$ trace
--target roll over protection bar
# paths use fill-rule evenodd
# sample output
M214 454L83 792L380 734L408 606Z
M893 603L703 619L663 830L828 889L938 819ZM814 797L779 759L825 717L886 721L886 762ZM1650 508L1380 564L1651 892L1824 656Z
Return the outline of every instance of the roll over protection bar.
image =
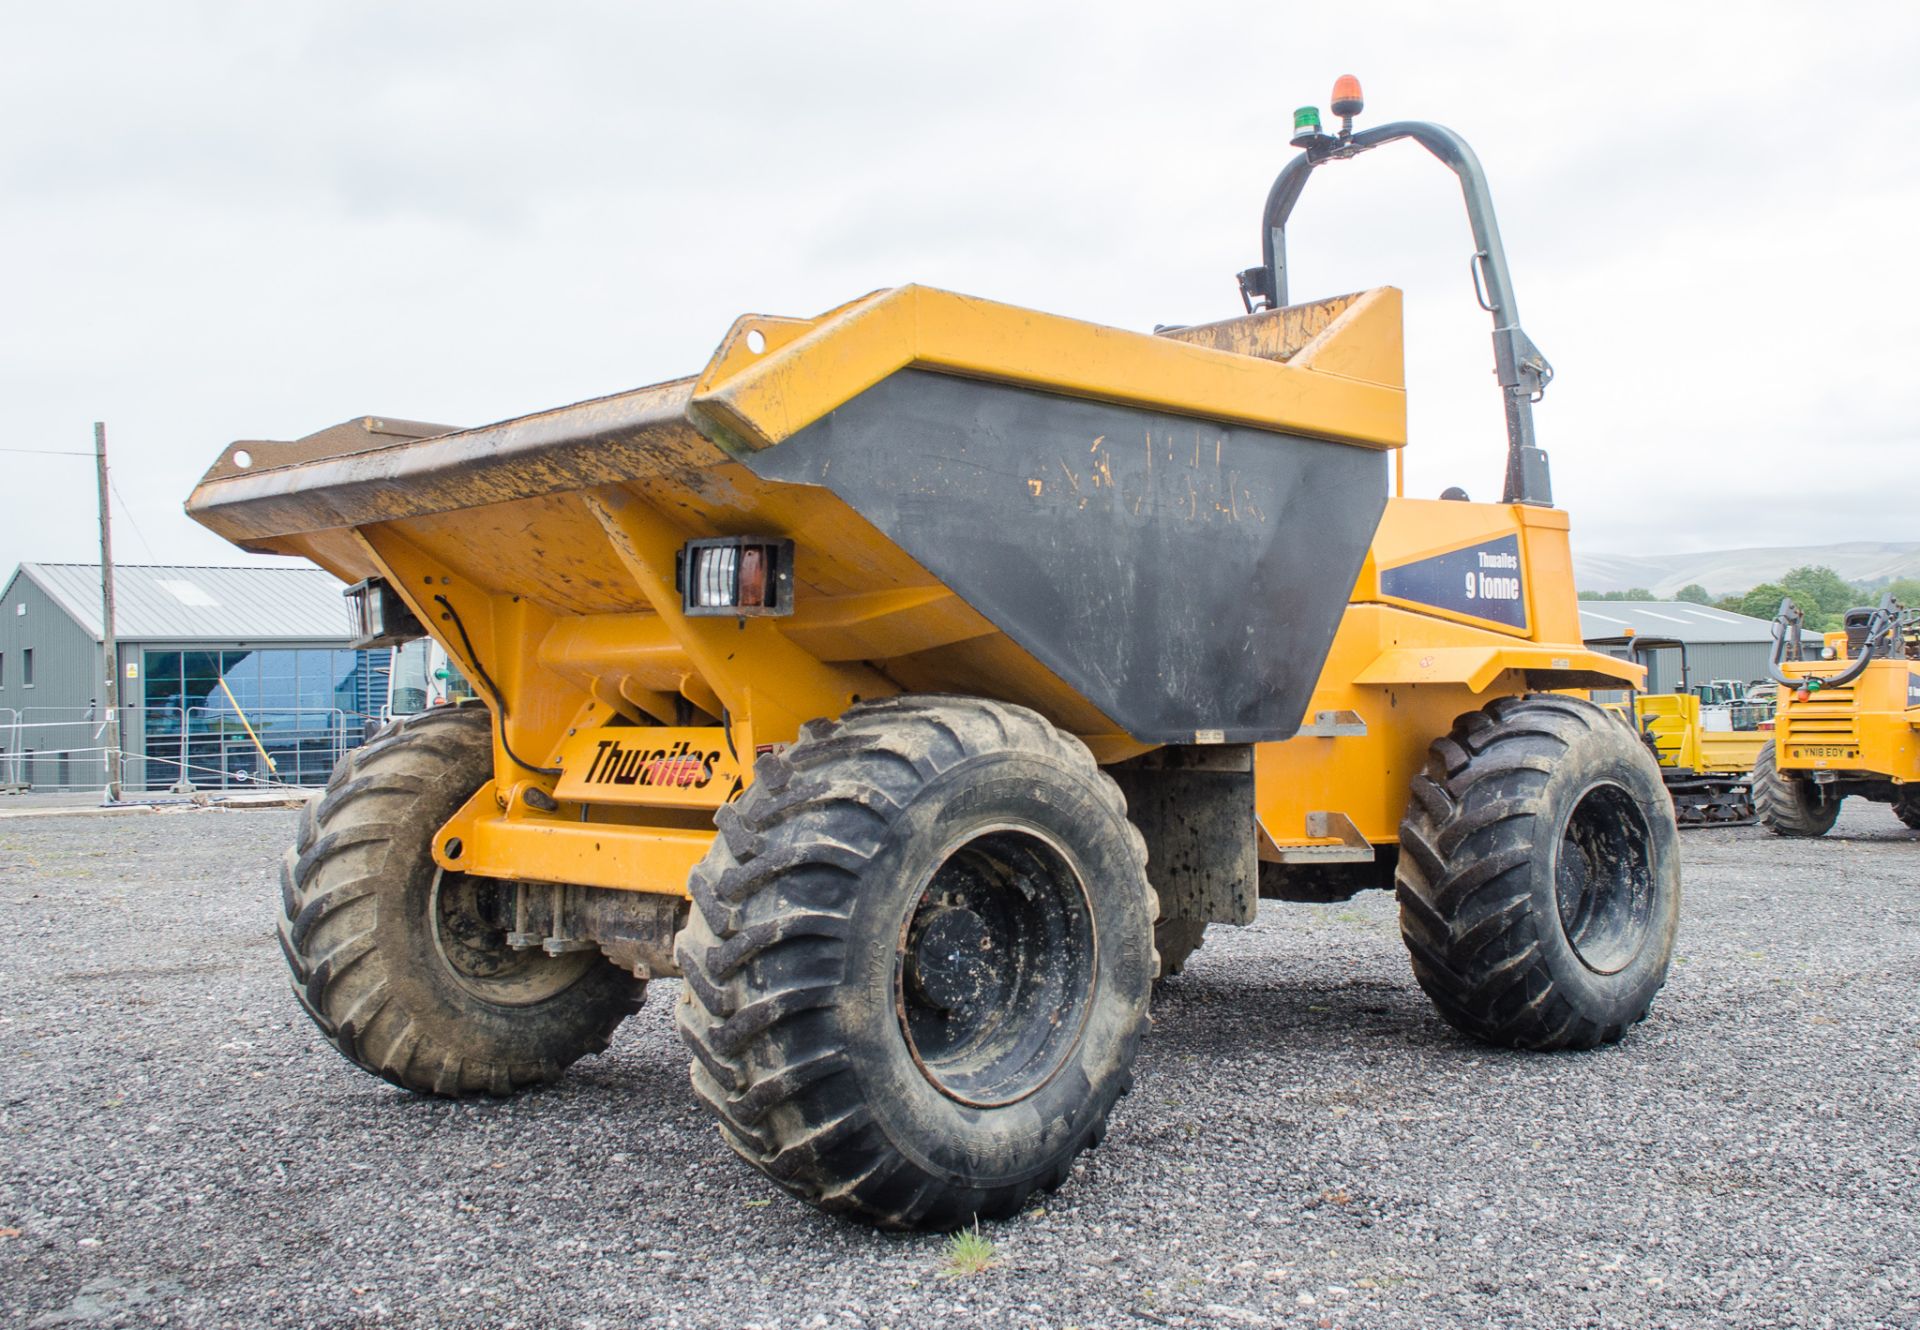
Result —
M1872 617L1859 654L1845 670L1834 676L1809 676L1794 678L1784 675L1779 666L1786 660L1802 660L1801 632L1804 622L1804 613L1790 596L1783 598L1772 628L1773 643L1769 657L1769 676L1776 683L1789 689L1815 691L1845 686L1859 677L1875 657L1882 638L1890 634L1897 613L1889 593ZM1792 632L1790 653L1787 632Z
M1346 159L1390 142L1412 138L1458 175L1476 246L1470 266L1480 304L1492 315L1496 375L1502 391L1509 444L1503 502L1552 507L1547 455L1536 444L1531 408L1554 377L1551 365L1521 328L1511 278L1484 172L1470 146L1456 132L1428 122L1402 121L1362 131L1320 135L1282 169L1267 196L1262 227L1263 266L1243 271L1238 275L1246 309L1277 308L1288 303L1284 229L1312 170L1326 161Z

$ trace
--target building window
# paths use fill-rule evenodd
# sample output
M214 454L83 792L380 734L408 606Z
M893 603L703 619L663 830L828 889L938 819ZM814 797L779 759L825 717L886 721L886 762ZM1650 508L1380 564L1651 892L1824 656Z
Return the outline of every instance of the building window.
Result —
M387 650L267 648L259 650L144 651L141 666L148 787L169 786L184 777L201 788L276 782L321 785L343 752L361 742L385 705Z
M0 689L5 688L5 653L0 651Z
M22 651L22 687L34 687L34 649L27 648Z

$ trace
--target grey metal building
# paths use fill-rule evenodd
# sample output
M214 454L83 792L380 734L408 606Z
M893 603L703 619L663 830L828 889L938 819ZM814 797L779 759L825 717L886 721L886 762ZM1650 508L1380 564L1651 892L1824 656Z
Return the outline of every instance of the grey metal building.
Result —
M1582 601L1579 605L1583 638L1589 640L1627 636L1676 638L1686 643L1690 679L1696 685L1720 678L1749 682L1765 680L1772 639L1770 621L1689 602L1649 601ZM1680 684L1678 652L1654 652L1650 664L1650 691L1671 691ZM1627 657L1627 648L1605 647L1608 654Z
M321 784L339 756L362 741L385 707L389 652L352 650L340 584L321 569L302 564L279 567L116 566L115 586L123 784L130 790L229 789L271 784ZM0 788L80 789L104 787L106 774L100 575L97 564L24 563L0 591Z

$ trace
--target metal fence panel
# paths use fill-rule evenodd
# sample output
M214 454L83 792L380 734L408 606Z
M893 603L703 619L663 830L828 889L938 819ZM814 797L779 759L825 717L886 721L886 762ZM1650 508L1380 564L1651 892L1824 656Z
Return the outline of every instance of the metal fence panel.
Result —
M20 717L18 711L12 708L0 708L0 791L25 788L24 776L19 769L18 745Z
M130 791L158 792L177 789L223 790L322 785L345 754L365 741L372 728L364 716L338 709L281 709L243 716L231 707L126 707L121 708L121 783ZM106 785L107 725L94 707L31 707L18 710L0 708L0 788L63 791L99 789Z
M11 713L0 733L0 787L47 790L79 790L103 788L106 782L106 719L98 707L27 707ZM122 707L124 728L133 708Z
M188 709L170 753L166 734L149 725L147 739L147 781L154 781L156 760L177 779L182 768L196 788L241 789L275 785L322 786L339 760L366 739L364 723L340 709L282 709L243 716L229 707L197 707Z

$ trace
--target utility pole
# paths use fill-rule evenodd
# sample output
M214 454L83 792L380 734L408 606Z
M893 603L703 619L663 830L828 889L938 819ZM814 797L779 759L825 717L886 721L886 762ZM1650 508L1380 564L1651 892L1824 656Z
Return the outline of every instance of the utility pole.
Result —
M104 422L94 422L94 435L97 478L101 560L103 625L103 660L105 667L105 724L106 802L118 802L122 794L119 768L121 739L118 700L119 668L115 627L114 582L110 522L110 494Z

